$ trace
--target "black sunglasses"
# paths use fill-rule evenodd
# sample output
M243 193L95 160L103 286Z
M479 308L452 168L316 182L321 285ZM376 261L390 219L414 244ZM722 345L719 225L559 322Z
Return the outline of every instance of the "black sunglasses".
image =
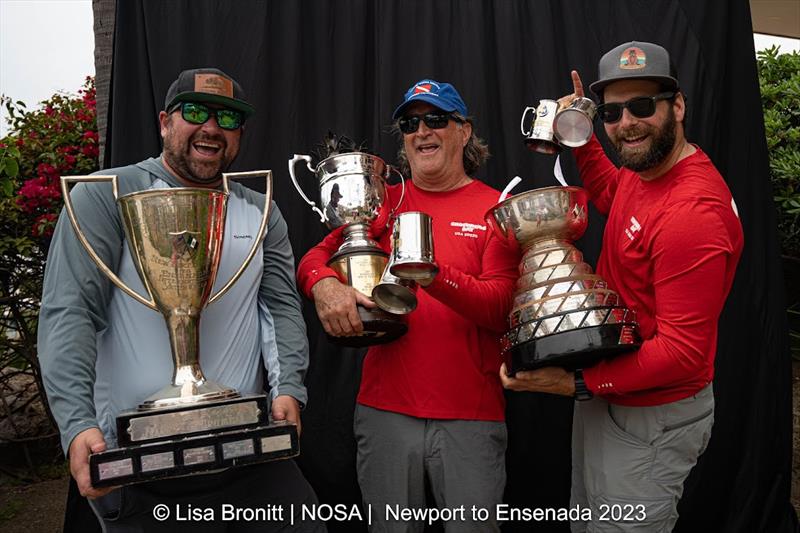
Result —
M398 121L398 126L401 132L405 134L411 134L418 130L420 122L423 121L428 128L435 129L441 129L446 127L450 119L461 124L463 121L451 113L441 112L430 112L423 115L410 115L401 117Z
M221 129L230 130L236 130L240 128L244 122L244 116L242 112L229 109L212 109L202 104L190 102L184 102L176 105L172 110L173 112L180 107L182 118L189 123L198 125L203 124L208 121L211 116L215 116L217 123Z
M632 115L638 118L647 118L653 115L656 109L656 102L660 100L670 100L674 98L676 94L675 92L665 92L650 96L636 97L622 103L608 103L600 104L597 108L597 113L603 122L608 123L617 123L622 117L623 111L626 107Z

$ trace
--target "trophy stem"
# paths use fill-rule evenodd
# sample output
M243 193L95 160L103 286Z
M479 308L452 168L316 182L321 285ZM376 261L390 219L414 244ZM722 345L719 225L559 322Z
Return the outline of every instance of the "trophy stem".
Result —
M206 401L240 397L239 393L234 389L223 386L205 378L199 363L199 313L193 310L174 309L164 315L167 323L174 366L174 370L171 384L149 397L138 407L142 410L147 410Z

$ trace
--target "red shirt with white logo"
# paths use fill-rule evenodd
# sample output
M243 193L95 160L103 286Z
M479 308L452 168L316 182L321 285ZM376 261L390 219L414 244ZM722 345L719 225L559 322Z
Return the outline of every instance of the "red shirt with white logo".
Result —
M599 142L594 137L588 145L574 151L584 184L598 210L608 216L597 271L621 297L625 304L636 312L644 342L639 350L602 362L583 371L588 389L614 403L628 405L655 405L676 401L696 393L713 379L717 338L717 322L732 283L743 244L743 232L732 196L724 180L705 153L695 146L696 152L680 161L665 174L651 181L643 181L637 173L625 168L617 168L606 156Z
M424 418L504 421L504 399L498 373L501 362L499 338L507 329L507 317L518 272L519 254L494 236L484 220L485 211L497 203L499 193L482 182L475 180L461 188L445 192L430 192L418 188L407 180L405 200L398 212L421 211L432 217L435 258L440 269L431 286L417 291L418 307L407 316L409 329L406 335L388 344L370 347L364 362L358 402L376 408ZM302 258L297 275L300 289L311 298L311 287L322 278L337 275L325 264L341 243L341 231L334 231ZM392 205L399 196L399 185L387 188L387 205ZM387 230L377 238L383 249L389 252L391 232Z

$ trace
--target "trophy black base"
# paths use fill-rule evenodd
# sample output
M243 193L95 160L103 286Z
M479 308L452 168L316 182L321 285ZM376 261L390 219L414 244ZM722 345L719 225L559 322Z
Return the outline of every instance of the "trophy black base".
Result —
M391 342L403 336L408 331L408 325L400 316L389 313L377 307L372 310L357 304L357 309L365 331L359 336L336 337L328 335L329 340L333 343L341 346L354 347L364 347Z
M526 341L510 349L511 365L510 371L512 375L518 371L535 369L547 366L556 366L571 370L590 367L603 359L610 358L639 348L641 344L637 338L631 343L620 343L621 338L630 332L631 324L617 323L570 330Z
M94 487L120 486L199 473L224 468L254 464L297 456L299 452L297 429L295 425L283 422L260 427L218 432L210 434L118 448L90 455L89 459L91 482Z

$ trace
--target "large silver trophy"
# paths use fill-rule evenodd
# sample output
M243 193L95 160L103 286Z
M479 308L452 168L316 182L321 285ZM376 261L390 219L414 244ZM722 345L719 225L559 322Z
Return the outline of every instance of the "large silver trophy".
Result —
M634 312L623 306L617 293L607 288L606 282L596 275L572 242L582 236L588 223L586 190L571 186L541 188L519 194L497 204L486 213L486 220L499 237L522 248L523 256L519 268L520 272L509 321L510 330L502 337L502 351L511 358L511 372L547 366L559 366L572 369L590 366L601 359L638 348L641 343Z
M121 413L117 419L118 448L90 455L91 483L97 487L119 485L295 456L298 452L297 426L285 423L270 424L268 400L264 395L242 396L238 391L207 379L200 368L199 323L202 310L225 294L240 277L262 244L266 230L272 193L271 171L223 174L223 191L195 188L173 188L142 191L119 197L117 176L63 176L61 183L66 210L78 238L94 262L111 281L132 298L165 316L175 370L170 384L150 396L134 409ZM82 231L69 195L69 184L78 182L110 182L123 224L130 253L140 278L149 296L145 298L126 285L95 252ZM266 181L265 205L258 234L242 266L215 295L211 293L218 271L222 248L230 178L264 177Z
M312 208L330 230L344 226L343 233L344 242L328 261L328 266L338 273L340 281L351 286L371 299L374 287L379 284L388 261L388 256L373 239L370 232L370 225L374 223L388 224L391 217L385 201L386 184L391 171L397 172L403 185L400 199L392 212L398 209L404 198L405 186L402 175L377 156L361 152L351 152L329 156L313 167L311 156L296 154L288 163L290 177L300 195ZM358 311L365 330L360 336L330 337L332 341L342 345L358 347L385 343L397 339L407 331L407 324L399 314L391 313L379 308L370 309L359 305ZM308 169L318 180L322 209L305 195L295 175L295 164L304 160Z

